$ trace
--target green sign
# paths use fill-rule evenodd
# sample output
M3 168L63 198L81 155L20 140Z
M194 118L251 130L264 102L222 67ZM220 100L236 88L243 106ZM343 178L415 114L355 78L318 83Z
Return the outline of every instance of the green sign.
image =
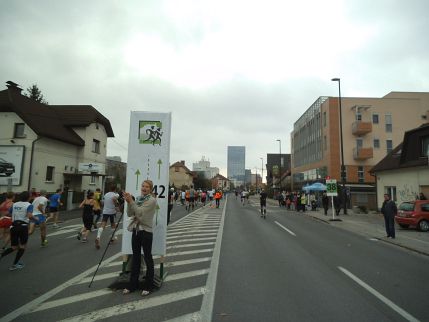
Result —
M330 179L332 180L326 180L327 194L329 196L336 196L338 195L337 188L337 181L334 179Z

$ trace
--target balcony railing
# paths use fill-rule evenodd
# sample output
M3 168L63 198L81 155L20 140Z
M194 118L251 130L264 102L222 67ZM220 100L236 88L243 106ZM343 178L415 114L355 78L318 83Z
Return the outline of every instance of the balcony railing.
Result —
M369 148L354 148L353 150L353 154L354 160L364 160L368 159L373 158L373 148L371 147Z
M352 124L352 134L355 135L359 136L364 135L368 133L372 132L372 124L371 122L367 122L357 121Z

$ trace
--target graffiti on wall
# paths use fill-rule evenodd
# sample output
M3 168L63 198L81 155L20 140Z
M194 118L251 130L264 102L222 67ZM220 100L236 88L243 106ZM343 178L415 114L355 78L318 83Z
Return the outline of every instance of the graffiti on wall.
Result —
M408 201L415 200L419 193L418 194L418 189L416 189L416 187L406 184L405 183L402 187L398 187L399 202L400 201Z

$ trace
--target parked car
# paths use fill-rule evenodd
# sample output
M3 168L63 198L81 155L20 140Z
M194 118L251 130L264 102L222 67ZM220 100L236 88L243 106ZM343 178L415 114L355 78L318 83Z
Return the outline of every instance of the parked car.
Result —
M422 231L429 231L429 200L416 200L414 201L404 202L400 204L398 210L398 214L394 217L398 225L403 228L407 228L411 226L416 228Z
M2 158L0 158L0 174L4 174L4 175L8 176L12 175L15 171L15 167L12 163L8 162Z

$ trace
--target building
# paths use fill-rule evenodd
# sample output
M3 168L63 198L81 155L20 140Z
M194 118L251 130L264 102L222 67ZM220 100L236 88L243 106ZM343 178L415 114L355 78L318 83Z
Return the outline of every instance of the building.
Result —
M244 183L245 187L247 187L248 188L251 184L251 176L252 174L250 169L245 169L245 178Z
M214 177L218 174L219 174L219 168L210 166L210 161L205 159L204 155L203 157L202 155L202 159L196 163L193 163L192 171L202 173L205 179L210 179Z
M190 169L186 167L185 162L184 160L173 163L170 167L169 170L169 182L170 186L173 186L178 189L188 189L192 184L193 186L193 180L195 175Z
M418 195L422 193L429 198L429 122L419 127L405 132L403 141L385 157L371 169L371 173L375 174L377 191L377 207L381 208L383 201L383 195L386 193L390 195L392 199L398 203L406 201L415 200Z
M290 185L287 184L286 177L290 175L291 167L291 154L269 153L271 154L267 154L266 161L267 159L266 168L266 173L267 173L266 177L267 187L270 189L278 189L280 186L280 170L282 176L281 185L283 189L290 190Z
M416 127L429 118L429 93L401 92L392 92L381 98L365 98L343 97L341 101L342 105L342 120L345 174L349 206L358 203L365 203L371 208L376 208L375 195L375 179L368 171L390 152L401 141L405 131ZM305 184L324 180L326 176L341 182L340 167L341 163L339 105L338 97L319 97L294 124L294 129L291 134L292 160L292 183L293 189L299 189Z
M220 174L218 174L211 180L212 182L212 188L217 189L219 189L225 191L229 191L230 189L230 181L225 177Z
M105 175L107 137L115 137L109 121L91 105L47 105L40 103L21 94L22 89L16 84L9 81L7 85L7 90L0 91L0 158L13 164L14 171L8 175L0 176L0 192L11 191L18 192L34 188L38 191L43 189L52 192L59 188L71 191L82 191L102 187Z
M114 183L119 189L125 189L126 185L126 176L127 164L121 161L121 159L118 155L114 157L106 157L106 178L103 192L109 192L108 187Z
M245 146L228 146L227 155L227 173L228 179L232 179L239 185L245 185Z
M251 174L251 179L250 184L253 186L257 187L261 187L262 183L262 178L259 173L254 173L256 174Z

